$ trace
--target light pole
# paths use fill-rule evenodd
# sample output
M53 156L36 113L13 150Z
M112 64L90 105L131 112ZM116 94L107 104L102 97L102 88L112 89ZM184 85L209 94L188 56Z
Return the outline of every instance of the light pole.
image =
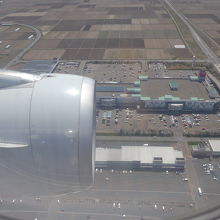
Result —
M196 57L197 56L193 55L192 60L192 71L194 67L196 62Z

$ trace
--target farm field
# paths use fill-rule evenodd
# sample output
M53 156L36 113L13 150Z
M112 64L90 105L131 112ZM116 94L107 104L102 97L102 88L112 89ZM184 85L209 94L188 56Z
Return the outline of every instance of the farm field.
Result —
M220 56L220 2L217 0L213 0L209 1L201 0L194 1L188 0L182 0L178 1L173 2L176 7L189 19L195 26L203 38L217 55Z
M115 1L117 0L103 1L95 0L90 2L83 1L71 2L59 2L37 3L31 6L24 11L20 10L16 12L8 14L0 20L2 22L14 21L29 24L38 28L42 33L42 37L38 43L28 52L23 57L24 60L40 59L49 59L58 58L62 60L130 60L145 59L149 60L160 59L192 59L192 54L182 40L176 27L171 18L159 0L152 1L148 0L125 0ZM16 39L24 37L21 35L17 36L14 32L10 37ZM176 48L177 45L182 45L187 48Z

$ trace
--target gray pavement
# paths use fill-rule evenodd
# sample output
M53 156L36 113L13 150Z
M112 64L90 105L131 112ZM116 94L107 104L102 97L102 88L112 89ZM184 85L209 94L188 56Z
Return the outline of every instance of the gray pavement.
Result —
M4 200L0 205L0 214L19 217L21 216L24 219L34 219L39 217L39 219L78 219L122 219L124 214L126 215L126 219L150 219L160 219L164 217L180 215L193 209L188 206L192 201L189 192L188 187L186 182L182 181L182 176L170 172L168 176L164 171L163 173L155 172L135 172L127 174L123 174L119 172L104 171L96 173L96 176L94 186L86 190L76 193L70 193L65 195L57 196L56 198L48 196L42 197L39 201L32 197L23 198L22 202L9 200ZM106 176L110 179L106 182ZM155 203L157 206L155 209Z
M96 171L94 185L84 190L79 190L72 193L65 191L61 194L47 195L41 195L39 200L32 196L21 196L17 197L17 194L7 196L7 195L1 192L0 199L0 214L8 216L20 217L22 219L56 220L63 219L74 219L81 220L86 219L99 220L103 219L107 220L132 219L162 219L164 218L171 219L171 217L178 216L198 209L208 205L210 201L217 203L220 197L219 188L219 183L211 179L209 175L204 174L200 164L208 162L205 160L192 160L191 156L186 143L185 139L181 139L177 147L182 148L186 157L186 170L184 174L177 175L173 172L150 172L152 171L142 172L136 171L125 173L118 171ZM133 145L138 142L125 142L105 141L104 143L112 146L119 145ZM220 170L218 167L219 160L212 160L218 176L220 174ZM203 189L204 195L200 197L197 191L198 185ZM183 181L183 177L189 177L189 182ZM150 144L158 145L162 142L152 142ZM97 145L103 145L103 141L98 141ZM171 142L167 142L172 145L177 143ZM137 144L147 143L144 141ZM42 185L37 189L39 190Z

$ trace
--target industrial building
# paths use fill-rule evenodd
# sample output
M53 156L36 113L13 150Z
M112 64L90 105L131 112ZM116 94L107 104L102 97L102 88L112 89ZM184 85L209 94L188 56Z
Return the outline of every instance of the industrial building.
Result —
M191 152L193 157L200 158L210 157L212 154L212 149L211 149L210 145L205 142L201 142L201 143L195 145L191 145Z
M212 139L205 142L202 142L196 145L192 145L191 148L192 156L195 157L199 158L206 157L211 157L209 156L218 157L220 156L220 140L216 140Z
M151 169L162 170L166 169L183 170L185 165L185 162L182 151L176 150L172 147L166 146L152 146L144 145L142 146L122 146L119 148L96 148L96 168L109 169L118 169L145 170Z
M209 140L208 143L212 150L212 155L215 156L220 156L220 140Z

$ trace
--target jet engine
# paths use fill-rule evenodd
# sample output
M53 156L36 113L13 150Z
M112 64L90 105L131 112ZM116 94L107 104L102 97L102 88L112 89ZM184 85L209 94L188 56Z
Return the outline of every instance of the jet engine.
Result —
M86 187L93 183L94 175L95 133L95 81L89 78L74 75L60 74L48 74L34 75L23 73L2 70L0 73L0 192L23 194L37 194L60 193Z

